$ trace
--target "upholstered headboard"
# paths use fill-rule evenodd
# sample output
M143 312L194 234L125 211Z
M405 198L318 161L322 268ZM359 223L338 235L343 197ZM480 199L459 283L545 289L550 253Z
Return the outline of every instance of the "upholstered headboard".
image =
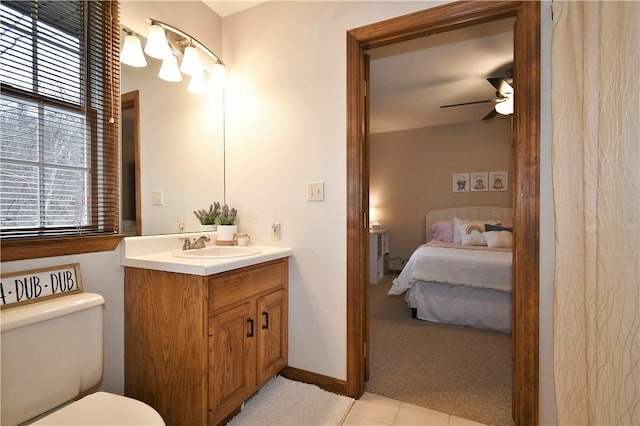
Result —
M426 216L426 241L432 240L431 229L431 225L438 221L453 220L454 216L461 219L480 220L499 220L503 226L511 227L513 222L513 213L512 208L481 206L476 206L472 207L459 207L434 210L429 211Z

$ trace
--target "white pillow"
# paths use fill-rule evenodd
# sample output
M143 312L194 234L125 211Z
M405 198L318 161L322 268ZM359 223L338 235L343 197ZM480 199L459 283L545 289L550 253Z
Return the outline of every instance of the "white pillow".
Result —
M461 244L471 246L486 246L487 244L484 238L482 233L475 229L474 229L468 234L461 234ZM466 225L459 225L463 227Z
M491 220L462 220L454 216L454 238L453 242L458 244L462 244L462 234L468 234L475 230L481 233L485 232L485 224L499 225L501 221ZM466 225L463 227L459 226L461 225Z
M490 231L488 232L484 232L482 235L484 238L488 247L493 248L512 248L512 233L508 231Z

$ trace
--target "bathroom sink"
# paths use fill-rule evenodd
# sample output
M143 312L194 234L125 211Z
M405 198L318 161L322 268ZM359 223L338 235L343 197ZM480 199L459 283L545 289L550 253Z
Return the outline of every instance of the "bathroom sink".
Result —
M254 247L228 246L213 246L201 249L183 250L176 251L171 254L175 257L183 258L206 259L241 257L259 254L261 250Z

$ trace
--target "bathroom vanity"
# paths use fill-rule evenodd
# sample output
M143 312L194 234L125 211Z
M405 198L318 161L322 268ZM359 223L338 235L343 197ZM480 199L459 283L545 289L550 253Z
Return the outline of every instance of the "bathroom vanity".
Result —
M155 408L169 425L217 425L239 408L243 402L287 365L288 287L288 257L291 253L290 249L262 248L259 254L235 258L209 259L180 258L164 252L142 254L124 250L122 263L125 267L125 394L145 402Z

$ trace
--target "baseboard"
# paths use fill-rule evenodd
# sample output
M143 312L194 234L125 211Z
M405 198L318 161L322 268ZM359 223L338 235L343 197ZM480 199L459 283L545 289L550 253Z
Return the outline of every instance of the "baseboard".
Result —
M299 369L293 367L287 366L279 373L284 377L288 379L316 385L324 390L341 395L348 396L346 390L346 381L323 375L305 370Z

